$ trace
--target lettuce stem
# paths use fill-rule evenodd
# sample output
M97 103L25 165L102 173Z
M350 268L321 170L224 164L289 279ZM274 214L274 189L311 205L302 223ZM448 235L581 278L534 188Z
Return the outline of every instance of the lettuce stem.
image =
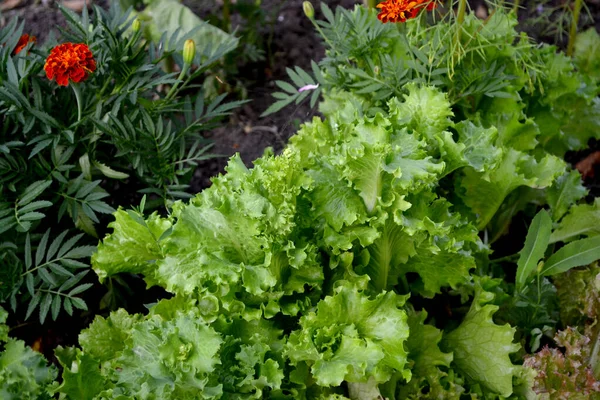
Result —
M574 47L577 34L578 23L581 10L583 4L583 0L575 0L574 8L573 13L573 18L571 23L569 36L569 40L567 48L567 55L570 56L573 54Z

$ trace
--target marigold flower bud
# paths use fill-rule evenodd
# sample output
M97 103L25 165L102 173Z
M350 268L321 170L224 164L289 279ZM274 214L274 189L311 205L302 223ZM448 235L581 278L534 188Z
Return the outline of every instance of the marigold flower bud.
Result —
M314 8L311 2L309 1L304 1L303 4L303 10L305 14L309 19L313 19L314 17Z
M191 39L189 39L185 41L183 51L183 60L185 64L192 64L195 56L196 49L195 42Z
M132 25L132 31L135 33L139 31L141 27L141 23L139 19L136 18L133 22Z

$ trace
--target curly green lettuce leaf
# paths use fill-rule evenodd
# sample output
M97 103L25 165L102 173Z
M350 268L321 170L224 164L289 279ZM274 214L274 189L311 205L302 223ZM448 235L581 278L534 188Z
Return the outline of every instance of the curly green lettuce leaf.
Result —
M45 358L40 354L34 351L21 340L9 339L4 345L4 349L0 354L0 398L8 400L28 400L51 399L48 393L49 385L53 382L57 375L55 367L49 366Z
M595 378L590 359L593 345L589 336L580 333L574 328L569 327L557 333L554 339L558 346L565 349L563 353L560 349L545 347L534 355L525 358L524 365L537 371L537 375L534 380L533 390L538 394L542 393L547 394L549 398L582 400L587 399L600 399L600 382Z
M49 389L57 374L56 368L48 363L46 359L41 354L34 351L22 341L8 337L9 327L5 324L8 314L4 308L0 307L0 350L0 394L0 398L8 400L42 400L51 399Z
M404 344L408 336L407 314L398 308L405 302L404 297L388 292L381 293L372 300L365 294L350 286L342 285L337 288L335 295L327 297L318 304L317 311L306 314L300 320L300 329L291 333L286 348L286 355L294 365L308 365L315 381L322 386L339 386L343 381L352 382L367 382L371 377L378 383L387 381L396 372L400 372L405 379L410 379L410 371L406 369L407 355Z
M589 99L582 97L575 97L566 99L560 102L562 106L556 105L554 109L550 110L545 109L532 111L541 130L548 137L544 142L544 148L548 151L555 155L562 156L569 150L581 150L587 148L590 138L600 139L600 134L598 131L600 124L599 118L600 114L600 99L597 98Z
M270 321L264 319L251 321L246 321L242 319L235 319L231 322L220 318L213 326L224 338L220 353L220 361L211 377L211 386L222 384L223 398L261 399L267 397L267 393L280 395L282 391L281 387L285 378L284 369L285 362L282 353L285 341L282 330Z
M596 30L596 29L591 28L583 32L577 33L575 44L574 59L577 66L582 75L587 76L600 83L600 36Z
M120 309L110 314L108 318L97 316L89 327L83 331L79 336L79 343L86 354L101 362L116 358L125 347L125 340L131 336L131 332L135 324L139 323L142 319L142 315L136 314L132 315L127 313L124 309Z
M450 132L444 132L436 137L438 141L443 160L447 163L444 173L446 175L459 168L468 166L479 172L484 172L493 169L500 161L502 154L502 150L495 146L498 134L496 127L484 128L477 125L470 121L466 120L458 123L454 126L458 134L458 141L456 142Z
M527 117L524 112L525 104L518 95L508 98L503 98L495 97L487 101L481 106L477 115L476 119L480 119L483 124L491 128L496 128L498 132L498 139L496 145L502 148L511 148L521 151L528 151L533 149L537 146L540 129L533 119Z
M552 217L553 221L558 221L570 210L573 205L587 194L587 189L583 186L580 173L575 170L573 170L559 177L553 185L547 189L547 200L552 212Z
M104 372L107 379L113 387L111 392L133 397L145 393L156 393L156 398L171 399L207 399L218 398L221 392L221 387L208 385L209 377L219 362L218 352L223 341L219 334L210 327L209 328L194 312L179 313L175 319L166 320L156 314L134 325L129 336L124 342L124 347L118 358L111 360L109 366Z
M99 367L98 360L76 348L63 348L59 346L55 351L55 355L63 368L62 379L62 383L54 390L69 399L88 400L92 400L105 389L107 385ZM110 347L105 347L105 349L110 349Z
M114 214L115 220L108 225L113 229L113 233L108 235L98 247L97 252L92 255L92 265L101 282L107 277L121 272L140 273L151 278L155 263L164 256L160 239L164 233L170 229L172 225L171 221L160 217L157 213L152 214L145 220L133 211L127 212L119 208Z
M591 237L600 234L600 198L596 198L592 205L585 204L577 205L570 208L569 212L559 223L552 233L550 239L551 243L560 242L569 242L582 236L587 237Z
M459 326L454 330L445 335L441 346L443 350L453 352L454 356L453 365L468 378L494 392L506 397L510 396L513 392L513 377L516 372L516 366L512 364L509 354L519 350L520 345L512 342L516 329L507 324L501 326L494 323L491 317L500 307L488 303L493 300L494 294L483 289L481 284L477 279L475 297L469 311Z
M323 271L318 259L317 248L306 239L296 236L296 204L299 194L311 184L310 178L302 171L297 154L287 152L279 157L268 155L256 161L254 169L248 170L237 156L232 158L227 168L228 174L214 178L211 188L203 192L188 205L179 204L172 214L173 224L159 242L138 232L143 226L130 218L129 214L118 214L119 221L128 218L127 224L114 224L115 232L105 240L93 262L96 269L106 275L123 271L143 273L149 285L158 284L174 294L183 296L194 295L202 302L216 299L218 306L214 313L225 312L251 319L263 314L271 316L279 311L279 299L319 287L323 279ZM109 253L125 251L130 257L111 259ZM143 253L146 248L152 249L151 254ZM285 312L293 312L294 307L288 307ZM110 246L127 246L121 250ZM135 232L127 231L136 228Z
M565 170L565 163L555 156L547 155L538 161L534 157L510 148L505 154L503 160L495 170L489 172L486 176L468 168L464 170L464 176L460 182L464 192L459 194L466 205L470 207L472 211L477 217L477 225L481 230L487 225L501 205L505 198L514 190L520 186L527 186L540 189L551 185L557 177L562 175Z
M438 367L450 368L453 358L453 353L445 353L440 350L439 345L442 339L442 332L433 326L425 323L427 316L427 311L415 312L413 311L408 313L408 321L410 332L406 345L408 352L408 357L412 364L412 379L407 383L401 385L399 389L401 398L414 398L412 397L436 398L435 396L427 397L427 393L438 393L438 395L446 391L442 384L441 380L448 375ZM448 392L443 398L458 398L463 390L456 390L457 397L450 396Z
M452 123L450 119L454 114L452 111L446 94L432 86L419 86L410 82L405 87L409 92L404 98L404 103L397 98L393 98L388 102L388 107L390 111L390 118L395 124L406 127L410 130L434 142L434 136L448 128Z

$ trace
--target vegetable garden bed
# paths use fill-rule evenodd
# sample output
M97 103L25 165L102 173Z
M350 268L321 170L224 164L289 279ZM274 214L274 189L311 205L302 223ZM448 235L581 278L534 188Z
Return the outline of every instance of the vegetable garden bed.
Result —
M598 310L600 306L600 204L594 155L600 138L600 35L590 26L580 0L569 6L526 3L519 13L509 4L493 4L468 14L464 0L451 4L389 0L348 9L291 2L275 17L295 21L302 11L304 30L312 23L325 49L325 58L316 45L287 70L272 60L286 59L275 48L286 40L273 34L264 61L232 59L232 51L257 44L227 33L238 17L224 14L211 27L179 3L137 5L132 15L116 4L81 16L63 8L67 28L61 41L42 45L22 36L23 27L12 23L0 30L2 132L0 170L0 286L4 308L0 308L0 394L7 399L454 399L600 399ZM221 154L243 149L246 156L233 155L220 175L222 158L211 158L201 131L207 131ZM569 32L555 46L534 42L517 27L547 39L552 27ZM250 105L235 98L271 94L274 100ZM239 17L249 23L259 8L238 9ZM176 7L178 32L164 7ZM227 127L218 125L237 108ZM211 21L205 7L195 13ZM252 136L261 129L273 135ZM295 114L306 123L296 127Z

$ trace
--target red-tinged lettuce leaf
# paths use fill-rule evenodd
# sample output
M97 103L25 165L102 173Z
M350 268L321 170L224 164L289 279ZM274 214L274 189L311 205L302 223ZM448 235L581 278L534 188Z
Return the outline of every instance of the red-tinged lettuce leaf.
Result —
M406 369L407 355L404 344L408 336L407 314L398 308L404 304L405 298L390 292L385 292L372 299L352 286L340 285L333 296L328 296L317 305L317 310L304 315L300 320L300 329L291 333L286 348L286 355L293 364L299 366L308 365L314 380L321 386L339 386L343 381L359 383L365 383L372 378L379 383L387 381L394 373L399 372L406 379L410 379L410 371Z
M479 280L475 280L475 297L469 311L459 326L445 336L441 344L442 350L454 353L453 366L470 380L497 394L507 397L513 393L513 377L517 372L517 367L510 361L510 354L520 350L520 345L512 342L516 329L507 324L501 326L494 323L491 316L500 308L495 305L487 304L495 298L494 294L484 290Z
M574 399L579 400L600 398L600 382L595 377L590 361L593 346L596 346L587 335L583 335L574 328L569 327L563 331L558 332L554 339L559 348L564 348L564 352L560 349L545 347L540 351L532 356L525 357L524 366L534 369L538 373L534 381L533 390L537 393L552 399Z

